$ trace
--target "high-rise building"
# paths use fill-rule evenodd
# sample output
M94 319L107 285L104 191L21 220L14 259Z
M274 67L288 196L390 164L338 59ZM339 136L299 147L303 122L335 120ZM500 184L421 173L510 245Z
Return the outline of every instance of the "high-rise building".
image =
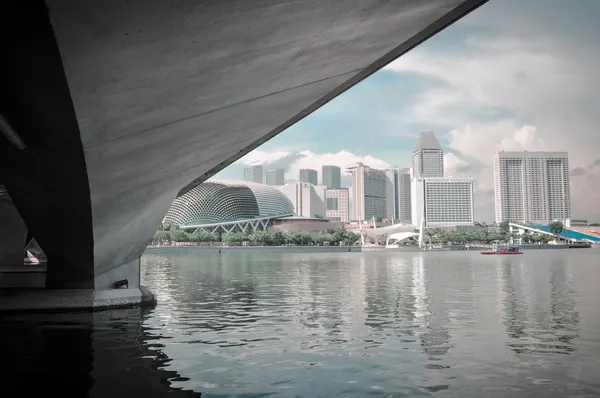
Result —
M504 221L527 223L546 224L554 220L560 220L564 222L571 217L570 188L568 153L564 152L511 152L499 151L494 158L495 217L497 223Z
M443 151L434 133L429 131L421 133L417 141L417 144L413 152L412 160L413 178L434 177L443 177L444 173L443 155Z
M259 183L263 183L263 167L259 165L260 166L251 166L244 169L244 180L247 181Z
M349 192L348 188L339 188L337 189L328 189L325 191L326 201L326 218L332 221L349 222Z
M368 166L358 162L356 165L348 168L352 175L352 213L351 220L362 221L369 220L373 217L378 217L385 218L387 210L386 199L386 175L384 171L373 169Z
M398 211L398 200L397 183L398 169L393 168L383 170L386 177L386 218L390 220L394 220L398 218L397 209Z
M299 174L299 178L300 182L305 182L309 183L313 185L317 185L318 183L318 175L316 170L312 169L300 169Z
M331 165L322 166L322 185L326 186L327 189L337 189L341 188L341 171L340 167Z
M284 193L293 204L295 213L297 216L308 217L326 217L325 196L326 190L324 186L316 186L309 183L299 182L290 182L283 186L279 187L279 190Z
M285 173L284 169L271 169L273 170L268 170L266 173L266 184L268 185L277 186L281 186L285 185Z
M398 169L397 177L396 190L397 200L396 198L397 208L397 212L396 217L399 222L409 224L413 223L412 219L411 192L411 182L410 169L406 168Z
M423 215L423 211L425 211L424 217L425 227L466 226L470 226L474 225L473 179L465 177L431 177L427 178L414 178L411 186L412 218L413 224L420 225Z

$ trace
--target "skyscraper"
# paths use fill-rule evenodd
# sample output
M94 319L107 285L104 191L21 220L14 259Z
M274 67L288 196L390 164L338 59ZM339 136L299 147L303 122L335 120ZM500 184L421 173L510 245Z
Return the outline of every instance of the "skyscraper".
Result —
M281 186L285 185L285 173L284 169L271 169L273 170L268 170L266 173L266 184L269 185L277 186Z
M427 178L417 178L412 180L412 220L415 225L419 225L424 215L425 227L464 226L470 226L474 225L473 179L465 177L429 177Z
M393 168L383 170L386 177L386 218L390 220L394 220L398 218L397 209L398 211L398 200L397 183L398 169Z
M318 178L317 171L313 169L300 169L299 174L299 178L300 182L307 182L311 184L316 185L318 184Z
M326 217L325 194L326 191L324 186L316 186L309 183L301 182L291 182L283 186L279 187L279 190L284 193L293 204L295 213L297 216L308 217L314 217L315 215L321 217Z
M499 151L494 158L495 219L497 223L504 221L546 224L553 220L565 221L571 217L570 190L568 155L566 152L511 152Z
M434 133L430 131L422 132L418 138L416 147L413 152L412 160L413 176L415 178L432 177L443 177L444 173L443 155L443 151Z
M247 181L259 183L263 183L263 167L259 165L260 166L251 166L244 169L244 180Z
M410 169L406 168L398 169L396 189L397 199L397 212L396 217L399 222L409 224L413 223L412 219L411 190L411 182Z
M387 206L386 203L386 175L384 171L373 169L361 163L357 163L356 165L348 168L352 175L352 213L351 220L362 221L368 220L374 217L386 217Z
M341 188L341 171L340 167L331 165L322 166L322 185L324 185L329 189L337 189Z
M327 189L325 195L326 193L326 218L332 221L349 222L349 192L348 188L340 188L338 189Z

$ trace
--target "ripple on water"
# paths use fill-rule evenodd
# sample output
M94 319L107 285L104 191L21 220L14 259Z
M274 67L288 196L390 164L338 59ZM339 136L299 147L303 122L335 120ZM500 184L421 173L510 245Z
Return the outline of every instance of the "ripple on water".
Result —
M483 258L475 253L370 253L289 255L284 253L229 253L222 255L144 257L144 282L158 294L159 304L144 324L163 346L162 351L172 359L166 367L178 371L183 379L171 378L173 386L221 396L267 394L282 396L429 396L433 394L478 397L483 391L532 396L585 396L597 390L600 380L598 374L569 372L573 364L591 360L590 351L600 356L599 338L593 334L600 326L591 296L600 301L589 259L572 260L568 251L541 251L514 259ZM586 350L582 352L579 341L585 334ZM586 305L577 297L586 294ZM585 313L588 323L581 322Z

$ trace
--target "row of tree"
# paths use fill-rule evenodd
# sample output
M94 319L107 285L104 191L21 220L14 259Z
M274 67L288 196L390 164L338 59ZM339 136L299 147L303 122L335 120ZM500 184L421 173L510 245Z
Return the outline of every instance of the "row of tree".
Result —
M360 239L360 235L354 233L341 228L325 232L286 232L263 230L245 233L241 232L221 232L215 233L201 230L191 233L181 229L175 225L163 225L156 232L153 238L152 245L159 245L169 244L173 242L182 242L211 243L215 242L236 243L247 242L252 245L269 246L294 245L353 245Z
M486 244L490 244L496 242L509 242L511 238L515 238L518 236L509 232L489 230L463 231L457 231L436 229L438 230L428 232L428 240L435 244L443 244L447 243L454 244L465 244L469 243ZM537 234L527 233L520 236L523 243L547 243L554 239L550 236Z

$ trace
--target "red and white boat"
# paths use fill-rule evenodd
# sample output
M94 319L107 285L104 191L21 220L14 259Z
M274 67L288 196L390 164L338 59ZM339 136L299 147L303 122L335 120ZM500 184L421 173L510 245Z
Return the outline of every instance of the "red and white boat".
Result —
M481 254L486 255L518 255L523 254L520 248L514 247L508 247L506 248L497 248L493 250L489 251L482 251Z

